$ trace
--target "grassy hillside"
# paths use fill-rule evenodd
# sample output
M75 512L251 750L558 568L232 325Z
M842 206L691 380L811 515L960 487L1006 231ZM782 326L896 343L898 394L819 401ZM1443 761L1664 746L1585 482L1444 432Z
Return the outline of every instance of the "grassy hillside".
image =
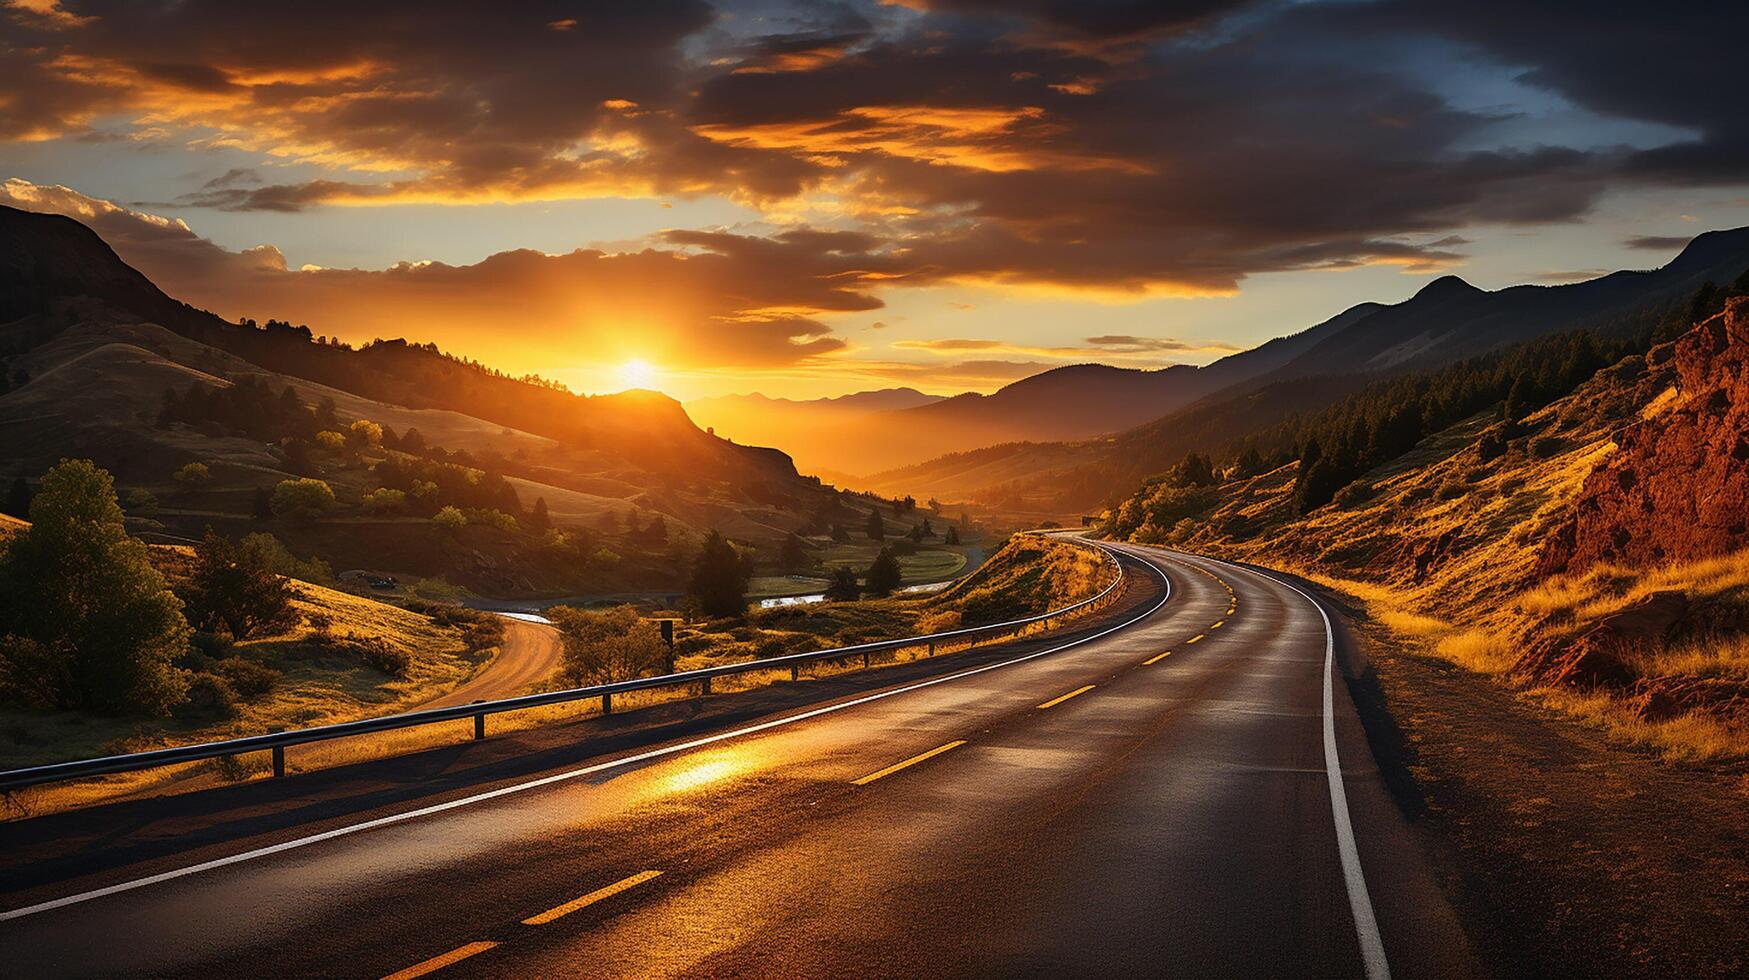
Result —
M293 582L295 622L281 631L231 644L207 645L189 653L185 667L228 679L236 696L235 703L223 708L198 694L173 718L107 717L76 711L46 712L0 707L0 741L7 768L258 734L282 728L307 727L410 709L456 686L497 655L498 631L492 624L444 606L418 612L304 582ZM253 757L241 763L215 762L142 773L122 774L52 790L56 807L109 798L168 782L238 778L260 769L264 761ZM175 580L188 557L178 549L156 548L153 559ZM25 794L28 806L50 790Z
M1743 628L1749 621L1749 555L1736 554L1656 568L1600 565L1573 575L1539 576L1541 550L1568 521L1588 475L1617 450L1616 436L1626 425L1662 417L1689 396L1678 388L1670 343L1605 369L1575 391L1507 428L1489 410L1440 432L1341 490L1333 502L1301 515L1294 501L1298 463L1188 493L1155 484L1124 505L1171 518L1145 521L1129 537L1295 571L1356 598L1372 620L1425 653L1493 676L1536 699L1604 726L1623 738L1679 760L1749 757L1749 699L1680 699L1697 685L1749 690ZM1612 674L1550 668L1600 634L1619 641L1624 671Z

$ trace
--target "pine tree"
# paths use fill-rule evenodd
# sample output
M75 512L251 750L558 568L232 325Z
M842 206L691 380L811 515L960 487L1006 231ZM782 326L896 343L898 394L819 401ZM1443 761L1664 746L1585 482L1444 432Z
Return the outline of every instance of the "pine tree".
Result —
M739 616L745 612L748 575L746 565L730 543L714 530L705 539L695 563L689 585L689 592L705 614L714 617Z
M866 587L869 594L877 596L885 596L890 594L901 584L902 570L895 556L890 548L883 548L865 573Z
M885 539L885 530L883 518L878 510L871 510L866 525L866 532L868 539L880 541Z
M552 527L547 504L543 497L536 497L529 519L530 527L537 532L544 532Z

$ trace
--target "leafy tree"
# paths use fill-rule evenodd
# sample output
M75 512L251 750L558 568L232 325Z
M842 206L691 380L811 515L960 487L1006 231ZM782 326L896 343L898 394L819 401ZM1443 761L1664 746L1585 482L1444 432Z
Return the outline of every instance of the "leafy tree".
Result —
M267 488L259 486L254 489L251 510L252 516L258 520L266 520L272 516L271 495Z
M869 539L879 541L884 540L886 535L883 518L878 510L871 510L866 525L866 534Z
M211 476L210 469L204 463L196 462L190 462L177 469L172 476L175 481L186 486L194 486L203 485L210 482Z
M221 625L236 639L251 637L285 621L290 613L292 592L289 582L273 571L275 556L269 544L271 536L253 535L238 543L208 528L201 544L196 547L193 577L185 597L190 621L199 629L214 630Z
M871 564L865 575L867 590L871 595L884 596L891 594L901 583L902 571L897 559L890 548L883 548Z
M560 631L563 648L560 672L567 683L580 686L622 681L661 672L666 662L667 648L655 623L640 618L632 605L623 605L597 612L566 606L553 607L545 611Z
M384 434L383 427L376 422L364 419L357 419L349 426L345 433L346 443L357 452L382 445Z
M781 547L779 558L780 565L786 571L792 572L808 567L808 556L804 542L800 536L792 532L785 539Z
M275 516L297 520L307 520L321 516L334 508L336 499L331 487L324 480L301 477L281 481L274 490L270 502L271 509Z
M315 439L317 446L325 451L336 454L343 452L347 447L347 437L342 432L331 430L323 430L316 434Z
M852 601L861 597L861 587L856 572L848 567L839 567L834 569L824 592L824 599L831 601Z
M155 495L148 490L137 488L130 488L123 493L121 502L126 513L136 516L149 516L157 513L159 509L159 503Z
M468 519L460 509L453 506L445 506L438 510L431 519L433 524L446 533L451 533L457 531L468 524Z
M167 588L163 577L150 563L145 545L127 534L111 476L88 460L64 460L45 474L30 508L31 528L13 540L0 556L0 683L16 697L32 699L47 707L79 708L106 713L162 713L181 700L187 683L171 662L186 649L190 632L179 601Z
M360 500L365 510L375 513L391 513L403 510L406 504L406 493L402 490L385 487L379 487L366 492Z
M18 476L11 484L7 494L4 512L21 519L28 518L29 508L33 495L28 483L23 476Z
M696 599L705 614L713 617L738 616L744 614L747 604L745 595L750 575L746 564L733 546L714 529L704 541L694 565L689 586L689 594Z

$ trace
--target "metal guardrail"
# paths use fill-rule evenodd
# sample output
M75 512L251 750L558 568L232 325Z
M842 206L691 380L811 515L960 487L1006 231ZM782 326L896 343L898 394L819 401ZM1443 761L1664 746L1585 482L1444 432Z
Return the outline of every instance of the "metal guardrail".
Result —
M591 686L357 720L321 726L141 752L0 771L0 791L107 774L136 771L260 751L271 751L275 776L285 775L284 749L289 746L473 718L475 739L484 739L486 715L600 698L604 713L611 712L613 695L672 686L699 685L701 695L709 695L712 679L789 667L797 680L802 665L861 657L867 670L873 653L926 645L932 650L938 644L968 637L1015 631L1082 611L1112 596L1124 580L1122 567L1112 550L1094 542L1080 542L1098 548L1116 572L1112 582L1095 595L1056 610L1020 619L923 635L781 656Z

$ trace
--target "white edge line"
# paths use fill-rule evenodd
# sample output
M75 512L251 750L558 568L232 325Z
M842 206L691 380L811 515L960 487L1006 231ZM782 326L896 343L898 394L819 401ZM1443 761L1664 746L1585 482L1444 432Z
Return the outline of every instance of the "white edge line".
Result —
M1269 573L1204 556L1192 556L1254 574L1288 588L1301 596L1319 613L1326 635L1325 664L1322 697L1324 755L1338 846L1348 896L1366 976L1370 980L1390 980L1390 970L1361 864L1342 777L1333 717L1334 685L1334 635L1332 623L1322 605L1300 588Z
M838 703L778 719L707 736L405 812L390 815L152 875L0 913L0 923L272 855L345 836L427 816L612 769L686 751L714 743L783 726L879 700L1031 660L1075 647L1134 625L1160 609L1171 597L1171 579L1161 570L1143 558L1142 565L1160 577L1167 587L1158 603L1133 618L1095 634L1034 653Z

